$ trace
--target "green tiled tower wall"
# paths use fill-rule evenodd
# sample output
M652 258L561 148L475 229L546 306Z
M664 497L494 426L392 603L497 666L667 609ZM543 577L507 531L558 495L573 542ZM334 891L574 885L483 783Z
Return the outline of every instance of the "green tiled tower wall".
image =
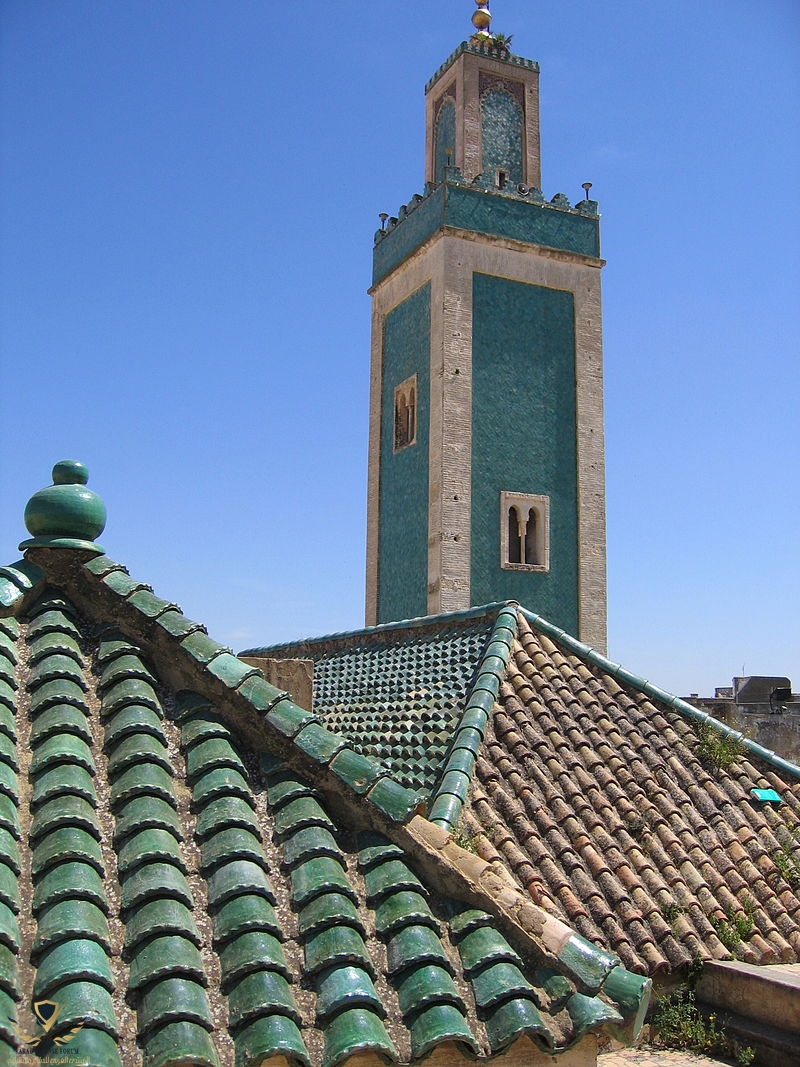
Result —
M573 634L578 631L578 556L574 299L572 293L480 274L473 275L473 369L471 604L515 598ZM546 573L505 570L500 567L500 491L550 496L550 570Z
M429 437L429 379L431 302L430 285L426 284L391 311L385 318L383 342L382 410L380 472L380 536L378 554L378 622L394 621L427 614ZM417 376L417 443L393 453L394 390L415 372Z
M448 155L452 162L454 155L454 147L456 143L456 115L454 102L448 98L443 103L437 118L435 142L436 170L436 182L442 181L446 175L445 168L448 164Z
M486 94L482 101L481 115L482 125L483 165L484 175L493 175L495 168L500 167L507 171L509 183L515 185L523 180L522 147L523 119L521 109L509 92L495 90Z

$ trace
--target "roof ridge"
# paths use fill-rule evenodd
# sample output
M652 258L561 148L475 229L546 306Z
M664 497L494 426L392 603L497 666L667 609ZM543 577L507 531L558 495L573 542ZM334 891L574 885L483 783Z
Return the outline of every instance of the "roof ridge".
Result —
M476 668L473 682L447 757L443 766L438 787L432 797L429 810L429 819L436 825L452 832L457 827L467 796L477 757L492 710L498 695L500 683L506 671L518 625L518 603L511 601L501 607Z
M246 649L239 652L238 656L258 656L288 648L298 648L302 646L315 646L334 641L343 641L356 637L395 632L399 630L415 630L433 626L442 621L458 622L481 618L490 615L492 611L499 611L517 602L513 601L502 601L474 607L453 612L446 612L430 615L413 617L409 619L346 631L340 631L313 638L307 638Z
M702 722L721 735L737 741L748 754L764 761L795 779L800 780L800 767L707 713L696 708L688 702L624 668L620 663L616 663L537 614L520 606L520 613L530 625L584 661L598 667L621 684L631 687L650 699L654 699L672 708L683 717L695 722Z

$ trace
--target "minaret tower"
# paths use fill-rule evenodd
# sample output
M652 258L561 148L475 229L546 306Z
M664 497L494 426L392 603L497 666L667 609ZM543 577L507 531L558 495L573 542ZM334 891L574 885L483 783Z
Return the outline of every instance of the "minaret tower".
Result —
M538 64L510 53L510 38L491 32L488 3L476 0L472 36L452 54L426 85L426 185L394 218L385 217L375 239L373 270L367 593L367 624L456 610L500 600L514 599L603 652L606 644L605 507L599 224L596 202L585 197L573 207L562 193L547 201L541 191Z

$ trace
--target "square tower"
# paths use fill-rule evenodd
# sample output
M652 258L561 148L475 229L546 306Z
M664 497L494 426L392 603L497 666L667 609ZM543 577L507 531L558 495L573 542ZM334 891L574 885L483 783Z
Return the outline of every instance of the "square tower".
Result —
M596 202L585 199L573 207L561 193L547 203L540 189L538 64L513 55L489 34L477 35L457 49L426 86L426 186L376 233L373 264L367 587L367 623L372 624L514 599L604 652L606 644L605 508L599 225Z

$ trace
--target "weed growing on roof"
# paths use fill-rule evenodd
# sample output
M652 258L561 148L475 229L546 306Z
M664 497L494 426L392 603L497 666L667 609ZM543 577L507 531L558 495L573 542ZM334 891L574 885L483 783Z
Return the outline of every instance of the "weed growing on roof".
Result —
M702 765L707 769L717 771L730 769L742 753L743 749L741 742L738 738L718 733L708 722L699 722L693 725L697 739L696 753Z
M711 917L711 923L722 944L731 951L741 942L748 940L754 931L754 919L756 904L749 896L743 903L743 910L734 914L729 906L726 912L726 918Z
M451 835L451 840L457 845L463 849L473 854L477 854L476 837L468 832L460 822Z
M788 828L788 837L772 854L773 861L780 875L787 884L793 888L800 888L800 831L797 826Z
M665 920L670 924L674 923L681 914L683 914L685 909L681 905L674 901L667 901L660 904L660 911Z
M682 987L660 997L652 1018L653 1043L657 1046L735 1058L740 1067L747 1067L754 1062L755 1054L753 1048L740 1046L738 1042L727 1034L714 1013L705 1016L698 1010L693 989Z

